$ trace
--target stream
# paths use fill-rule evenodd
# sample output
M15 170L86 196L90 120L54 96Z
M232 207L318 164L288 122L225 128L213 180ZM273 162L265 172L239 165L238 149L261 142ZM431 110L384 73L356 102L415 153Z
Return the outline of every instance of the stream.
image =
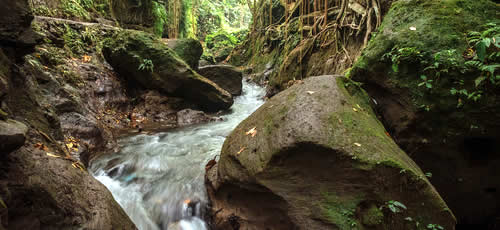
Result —
M264 103L262 99L265 93L264 89L252 83L247 83L244 79L242 96L236 97L230 112L222 116L223 121L191 126L170 131L150 135L142 134L124 138L119 140L120 152L107 155L95 160L90 167L91 173L110 190L116 200L121 206L140 230L180 229L185 230L200 230L208 229L203 219L203 211L207 204L207 196L204 184L205 164L219 154L225 139L236 126Z

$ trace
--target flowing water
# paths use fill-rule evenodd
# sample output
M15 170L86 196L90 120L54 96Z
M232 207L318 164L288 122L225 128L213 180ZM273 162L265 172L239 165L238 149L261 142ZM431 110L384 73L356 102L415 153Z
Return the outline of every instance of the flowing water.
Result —
M243 94L236 98L229 114L223 116L223 121L193 126L151 135L137 135L119 140L121 151L117 153L108 155L94 161L90 169L94 176L110 190L117 201L140 230L181 229L207 229L206 225L202 219L204 207L207 203L207 197L204 185L204 176L206 163L220 153L224 140L237 125L263 104L262 98L265 92L260 86L243 81Z

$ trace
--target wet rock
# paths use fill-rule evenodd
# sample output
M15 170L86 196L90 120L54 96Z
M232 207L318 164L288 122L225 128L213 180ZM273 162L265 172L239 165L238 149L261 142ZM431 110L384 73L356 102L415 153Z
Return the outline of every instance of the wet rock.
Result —
M190 109L185 109L178 112L177 113L177 122L178 126L184 126L203 123L209 122L218 120L216 118L208 115L201 111L198 111Z
M4 153L8 153L17 149L23 145L26 139L26 135L28 131L28 127L24 124L18 121L12 120L8 120L4 121L0 121L0 152Z
M380 32L371 41L352 69L351 78L362 83L363 87L378 103L377 109L386 127L402 149L411 154L412 159L425 171L432 173L432 182L457 217L459 224L486 225L500 213L500 207L496 204L500 203L500 181L495 175L500 175L500 122L500 95L497 87L489 82L477 87L475 80L482 76L480 72L463 64L470 59L463 53L471 46L462 34L473 31L482 31L485 24L498 17L500 7L492 1L483 1L466 0L458 2L433 3L398 1L385 17ZM471 93L481 91L481 96L477 101L462 95L451 94L453 88L467 90ZM397 55L407 51L409 56L397 64L398 71L394 71L392 61L385 57ZM420 85L424 73L432 83L432 90ZM431 65L440 65L436 70L428 71ZM471 197L475 197L473 201L469 201Z
M200 59L203 53L203 48L201 44L198 40L191 38L184 39L170 39L166 40L166 44L180 56L182 60L183 60L193 69L197 71Z
M210 65L208 66L204 66L199 68L198 73L205 77L209 79L230 93L234 96L241 95L242 91L242 72L232 66L226 65Z
M187 99L195 103L202 109L206 111L215 111L227 109L232 105L233 101L231 95L211 81L200 75L194 71L180 59L177 54L160 41L145 33L136 31L123 31L107 41L103 50L104 55L106 59L119 74L131 82L139 83L143 87L147 89L155 89L160 91Z
M352 229L352 226L373 227L380 229L408 229L415 224L403 219L408 216L421 223L442 225L445 229L454 229L456 221L450 210L420 169L390 138L372 110L369 98L364 91L344 77L322 76L308 78L301 84L297 84L273 97L236 128L225 141L217 167L211 167L218 173L208 172L208 191L213 205L212 210L215 216L216 229L230 229L236 225L243 229ZM391 210L390 201L398 201L405 205L404 215L395 215ZM373 210L374 205L380 212Z

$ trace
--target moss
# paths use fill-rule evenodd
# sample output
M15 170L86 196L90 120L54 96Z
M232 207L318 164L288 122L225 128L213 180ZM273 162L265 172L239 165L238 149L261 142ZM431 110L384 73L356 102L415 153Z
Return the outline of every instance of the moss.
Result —
M333 224L337 225L338 228L342 230L351 230L358 229L359 223L355 216L356 209L360 202L363 200L364 194L360 193L354 194L357 196L339 196L333 193L326 192L322 194L324 200L321 204L322 213L327 221Z
M362 225L371 226L375 226L379 225L383 222L384 218L384 214L383 213L377 206L372 204L373 205L370 205L368 209L364 211L361 215L361 222L364 224Z

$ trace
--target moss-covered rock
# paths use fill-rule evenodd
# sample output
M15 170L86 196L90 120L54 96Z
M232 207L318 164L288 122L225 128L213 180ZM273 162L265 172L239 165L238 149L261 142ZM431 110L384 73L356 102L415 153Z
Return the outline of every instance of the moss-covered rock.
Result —
M203 48L201 44L198 40L191 38L184 39L170 39L166 41L168 47L172 49L193 69L197 70L199 64L200 58L203 53Z
M424 170L433 174L432 182L455 213L460 224L485 224L500 212L496 205L500 200L500 195L490 188L500 188L500 183L494 175L498 175L500 170L497 166L500 162L497 156L500 140L500 88L489 82L477 87L475 81L481 73L465 63L472 59L470 46L467 40L467 32L485 30L484 25L491 22L498 22L500 7L492 1L484 0L462 0L426 1L411 0L394 2L389 12L385 17L378 33L370 42L350 73L352 79L362 82L365 89L379 104L378 108L387 127L398 143ZM475 197L474 202L463 202L471 197ZM455 94L453 90L462 91L462 95Z
M207 111L215 111L229 108L233 102L231 95L211 81L200 75L191 69L177 54L161 41L146 33L137 31L126 30L107 40L103 49L103 53L106 59L111 65L122 77L128 79L131 83L138 83L143 87L149 89L156 89L166 93L186 98L197 104L203 109Z
M224 209L223 213L218 213L216 223L224 223L232 213L242 226L252 229L261 229L269 219L275 219L289 226L273 225L265 227L280 229L370 229L410 229L405 217L411 217L422 224L438 224L448 229L454 229L455 219L452 213L420 169L391 139L372 111L369 96L354 83L342 77L322 76L307 79L301 84L297 84L273 97L236 128L225 141L217 168L218 179L210 178L209 191L215 210ZM392 212L389 201L398 201L408 208L400 213ZM249 194L256 193L248 203L243 200L248 198L237 194ZM383 214L373 211L373 206L379 208ZM259 203L257 207L249 203Z
M243 75L241 71L232 66L228 65L210 65L201 67L198 71L201 75L209 79L214 82L222 88L226 90L234 96L241 95L242 91L242 81Z

